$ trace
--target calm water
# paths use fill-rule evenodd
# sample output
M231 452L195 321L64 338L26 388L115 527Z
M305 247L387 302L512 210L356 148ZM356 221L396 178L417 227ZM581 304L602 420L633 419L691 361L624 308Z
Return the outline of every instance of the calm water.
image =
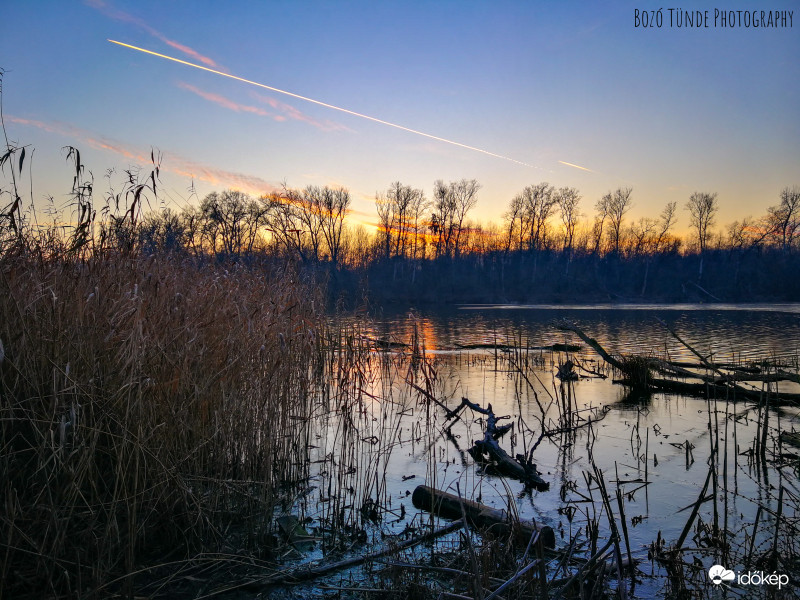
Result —
M447 407L455 407L463 396L484 406L491 403L497 415L507 416L515 428L500 444L512 455L530 450L543 429L558 429L562 390L553 374L567 354L536 349L556 343L582 344L576 335L558 330L557 321L572 321L612 352L667 355L674 359L695 360L668 332L662 321L697 349L719 361L751 362L766 358L796 367L800 348L800 305L684 305L672 306L465 306L445 311L409 311L384 315L366 329L367 336L402 344L385 354L408 355L415 341L425 349L430 368L426 371L402 361L367 374L363 386L370 395L362 420L355 423L361 444L355 456L341 458L375 469L375 477L356 474L348 485L364 487L361 498L382 496L395 513L403 505L407 518L380 524L384 533L400 533L409 522L423 522L428 518L413 509L409 494L421 482L454 492L456 481L464 494L500 508L512 501L522 517L544 522L555 528L559 545L567 544L592 516L600 515L601 536L608 536L608 523L599 503L579 502L586 493L585 474L593 469L589 454L603 473L609 491L623 490L632 554L644 561L633 597L648 598L661 594L665 585L664 572L647 561L647 548L660 532L669 545L677 540L691 511L680 511L696 502L708 473L712 443L719 443L716 506L723 526L725 519L734 547L752 535L756 512L763 507L753 553L765 552L771 545L778 488L800 495L796 470L771 463L760 469L743 455L756 439L758 410L752 405L658 393L646 398L629 398L625 389L608 379L582 378L568 391L579 417L598 419L592 426L542 439L533 456L550 490L525 494L521 482L483 474L465 451L482 435L483 419L467 410L453 428L454 441L441 434L445 411L423 402L403 381L430 388ZM315 442L319 459L335 454L344 434L341 424L328 423ZM769 448L777 448L777 430L800 429L797 410L771 410ZM475 346L483 343L526 348L526 382L503 352ZM329 490L322 474L307 514L322 514ZM696 556L707 568L719 557L699 551L683 555L689 563ZM710 523L715 502L709 500L700 509L700 518ZM576 354L584 363L597 358L585 347ZM784 518L796 518L792 505L784 504ZM691 533L685 546L697 547ZM687 460L686 443L692 445L691 460Z
M415 322L424 334L429 349L458 349L461 345L487 343L504 343L512 336L522 334L523 342L535 346L563 342L573 336L559 331L555 325L562 320L574 323L609 349L622 353L669 352L670 356L690 358L691 354L671 336L662 321L700 351L720 361L735 360L757 360L763 358L795 359L800 351L800 304L744 305L717 304L685 305L593 305L571 306L541 305L529 306L491 305L465 305L453 310L419 312L413 311L385 315L383 319L383 333L393 339L409 343Z

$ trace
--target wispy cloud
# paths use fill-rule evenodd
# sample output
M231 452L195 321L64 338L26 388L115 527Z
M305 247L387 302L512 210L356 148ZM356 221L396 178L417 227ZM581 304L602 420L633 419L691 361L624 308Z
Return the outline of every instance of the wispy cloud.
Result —
M304 122L325 131L353 131L345 126L329 120L319 121L288 104L281 102L274 98L253 92L252 96L261 102L268 105L274 109L280 111L286 117L290 119Z
M205 91L185 82L178 82L178 87L191 92L199 96L224 108L237 112L245 112L273 118L279 117L279 115L274 115L258 107L241 104L227 98L221 95ZM276 120L286 120L281 118Z
M144 20L112 6L104 0L85 0L86 4L112 19L132 24L144 31L153 37L199 62L210 67L223 71L226 70L210 58L201 54L190 47L169 38L154 28Z
M249 113L270 118L279 122L284 122L288 120L294 120L306 123L325 131L351 130L345 126L327 120L319 121L303 113L294 107L270 97L253 93L252 97L275 110L277 112L270 112L260 107L243 104L230 99L220 94L206 91L183 81L177 83L178 86L222 107L237 112Z
M278 192L281 187L257 176L217 168L165 151L161 166L161 172L169 172L188 179L205 182L211 185L235 189L254 195ZM69 138L71 144L84 144L95 149L115 154L142 165L150 164L150 150L111 140L73 126L57 122L49 122L6 115L6 122L33 127Z
M50 133L57 133L66 136L71 136L76 134L79 130L71 126L55 122L50 122L50 123L32 119L28 119L17 117L10 115L5 115L5 120L9 122L23 125L32 126Z

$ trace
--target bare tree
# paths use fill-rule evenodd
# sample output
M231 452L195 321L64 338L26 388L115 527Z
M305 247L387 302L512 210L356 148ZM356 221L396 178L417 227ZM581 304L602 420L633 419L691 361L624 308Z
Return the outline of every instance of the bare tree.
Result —
M505 232L506 242L506 252L510 251L512 247L517 249L521 248L522 242L522 205L521 196L517 195L511 200L508 211L504 215L504 219L507 223Z
M781 201L780 205L768 208L768 219L772 233L783 252L789 252L792 248L795 238L800 232L800 187L796 186L791 188L787 187L781 191Z
M434 182L434 189L433 212L431 219L431 230L436 240L435 245L435 256L450 255L451 241L453 237L454 229L455 210L456 208L448 187L441 179Z
M610 198L608 202L608 214L610 231L609 232L611 244L614 252L618 254L620 251L623 234L623 222L625 214L629 211L632 206L631 196L632 188L618 188L613 194L609 194Z
M376 208L378 213L382 240L386 256L409 256L416 257L420 235L420 220L426 205L423 191L419 189L414 189L397 181L391 184L386 192L376 194Z
M319 193L310 187L303 192L289 188L284 184L282 192L262 196L260 200L264 207L266 226L277 246L288 254L294 254L304 262L318 260L322 238L321 229Z
M514 239L517 248L530 250L543 248L547 246L548 222L559 199L554 188L547 183L541 183L525 187L522 192L518 194L511 200L508 211L505 216L508 225L509 247Z
M718 210L717 194L695 192L687 202L685 208L690 212L690 224L696 233L699 245L699 249L701 254L705 252L710 237L710 233L709 229L715 224L715 216Z
M139 223L137 230L139 247L149 253L160 252L172 252L186 250L187 240L183 221L179 215L167 207L159 211L153 211L145 214Z
M378 216L378 236L380 240L384 258L389 258L391 253L392 239L392 224L394 219L393 204L384 193L376 193L375 203Z
M527 243L530 249L543 249L547 246L548 221L557 202L554 188L545 182L533 186L529 186L524 189L522 194L524 211L527 215L527 219L529 230Z
M196 256L202 255L202 233L203 221L201 213L197 207L190 205L182 210L180 214L181 225L185 233L186 242L192 253Z
M664 250L670 245L671 237L670 231L674 226L677 220L676 214L677 206L677 202L668 202L662 211L657 225L658 230L655 247L655 252L660 252Z
M405 248L407 243L408 231L408 214L412 200L411 189L407 186L402 185L398 180L390 185L386 198L391 205L390 239L392 239L393 253L396 257L405 255Z
M207 195L200 204L200 211L205 222L204 233L213 252L220 250L229 254L233 254L251 250L263 218L264 213L256 206L248 195L240 191L234 190L227 190L221 193L213 192Z
M289 191L284 185L284 193L275 193L263 196L259 199L265 208L267 228L279 250L295 255L304 262L309 260L308 249L308 235L300 218L301 207L299 206L301 199L298 193Z
M333 189L326 186L320 190L320 209L321 228L331 262L335 265L339 262L342 244L342 235L345 217L351 201L349 191L343 188Z
M449 188L449 192L453 197L452 202L455 208L455 216L454 220L456 228L454 246L454 253L457 258L461 250L461 242L464 223L466 216L477 204L477 193L481 187L477 180L473 179L471 180L463 179L457 182L451 182Z
M371 249L374 248L374 237L369 235L364 225L360 224L354 227L345 227L343 236L342 251L342 259L348 266L356 268L364 267L369 263L371 256Z
M425 197L424 192L420 189L414 189L412 193L412 197L409 209L409 222L411 226L412 238L411 258L416 259L424 256L426 240L424 228L422 221L424 215L428 209L429 204Z
M447 185L441 180L437 180L434 184L433 214L431 218L431 230L436 239L435 251L436 255L457 256L460 251L462 228L467 214L477 204L477 193L481 186L476 180L463 179L457 182L451 182Z
M729 250L736 251L744 250L752 246L753 238L752 234L756 226L751 216L746 216L740 221L734 221L727 226L727 235L726 244Z
M596 214L594 219L591 233L593 249L593 253L598 254L602 249L602 244L604 232L604 227L609 215L612 198L611 191L599 199L595 206Z
M314 261L319 261L324 240L323 231L323 189L318 186L307 186L301 193L294 190L286 190L286 194L290 201L304 230L308 235L309 258Z
M579 205L581 197L577 189L566 187L561 187L555 195L555 199L559 209L560 216L564 229L564 250L571 256L573 246L576 226L579 218L580 218Z
M631 226L631 250L634 256L644 257L644 263L645 267L640 295L644 297L649 280L649 270L653 255L666 250L670 245L674 246L677 242L672 240L669 232L675 223L676 202L669 202L662 211L658 219L647 217L640 218L638 222Z
M656 233L658 226L658 220L650 217L643 217L630 225L630 252L635 256L648 255L653 252L656 246Z
M341 258L344 222L351 200L349 191L343 188L308 186L302 191L291 189L285 185L282 193L269 195L261 197L264 213L264 221L276 244L286 252L295 254L303 261L318 261L327 257L334 263L338 263Z

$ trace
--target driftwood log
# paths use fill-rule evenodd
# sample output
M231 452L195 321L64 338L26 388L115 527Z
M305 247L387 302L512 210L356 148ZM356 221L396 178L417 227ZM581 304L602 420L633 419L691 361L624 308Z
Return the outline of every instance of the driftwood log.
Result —
M496 509L471 500L461 499L456 495L424 485L419 485L415 490L412 496L412 503L417 509L428 511L442 518L453 519L461 518L462 514L461 509L462 505L467 519L473 526L487 529L502 534L506 534L516 527L521 535L528 539L538 531L546 548L555 548L555 534L551 527L531 521L521 519L517 522L512 522L508 511L501 509Z
M524 483L526 488L544 491L549 490L549 483L542 479L534 463L523 455L517 455L516 459L511 457L499 444L498 440L511 429L512 425L497 425L501 417L495 416L491 403L485 408L462 397L461 405L447 413L447 420L456 417L461 410L466 407L486 416L486 426L483 439L476 440L469 450L470 455L479 463L486 466L487 471L493 471L497 474L516 479Z
M663 391L717 398L748 400L762 402L767 394L764 390L742 387L738 382L761 382L776 383L781 381L800 382L800 375L776 368L775 373L761 374L760 368L712 363L664 323L671 335L699 359L700 363L691 363L665 360L653 357L621 357L612 355L595 339L590 337L574 324L566 323L559 324L560 329L573 332L596 352L611 366L624 376L619 382L630 387L656 391ZM770 391L770 404L775 405L800 403L800 394ZM656 372L663 377L655 377Z

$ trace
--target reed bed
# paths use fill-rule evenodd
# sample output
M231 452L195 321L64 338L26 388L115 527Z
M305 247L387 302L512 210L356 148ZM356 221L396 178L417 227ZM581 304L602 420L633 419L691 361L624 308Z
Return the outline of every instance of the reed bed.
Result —
M60 252L47 256L29 250L0 257L0 471L4 508L0 513L0 597L166 597L175 593L271 592L305 570L316 586L351 597L371 597L382 590L400 597L636 597L640 580L659 577L670 597L706 597L711 589L704 576L712 561L747 569L797 569L797 463L767 380L761 402L746 405L707 400L708 441L700 449L685 439L686 468L708 456L708 479L689 513L681 538L655 540L650 548L633 545L629 533L648 513L635 514L654 477L656 427L646 420L649 398L624 396L618 404L637 411L628 427L636 477L626 481L610 463L595 465L592 450L611 407L582 403L582 382L555 376L570 359L584 377L603 378L614 371L568 351L546 350L515 334L503 352L429 354L415 326L409 344L373 336L373 324L323 316L321 292L288 265L259 261L244 265L161 253L152 257L112 251L71 258ZM546 553L535 543L463 527L422 548L410 545L439 529L439 519L410 509L398 483L398 454L425 463L411 483L447 487L455 476L466 497L478 496L485 476L458 445L481 435L483 420L471 417L446 425L460 391L456 373L492 367L509 381L505 410L514 413L511 442L530 462L554 445L561 474L559 515L568 519L561 550ZM762 497L739 500L759 503L754 523L735 517L726 498L738 494L736 476L761 480ZM279 533L275 517L293 517L302 527ZM360 557L368 566L324 578ZM520 497L503 483L512 515ZM580 473L571 466L583 453L591 458ZM325 559L319 568L309 568L310 557Z
M84 260L50 260L19 254L0 261L0 337L4 354L0 366L0 553L1 597L105 597L113 593L132 594L137 573L162 561L187 559L197 552L238 551L267 543L274 509L285 490L306 478L305 443L308 433L312 380L321 367L317 340L322 324L315 291L298 280L291 268L249 268L195 262L167 256L149 258L107 254Z

